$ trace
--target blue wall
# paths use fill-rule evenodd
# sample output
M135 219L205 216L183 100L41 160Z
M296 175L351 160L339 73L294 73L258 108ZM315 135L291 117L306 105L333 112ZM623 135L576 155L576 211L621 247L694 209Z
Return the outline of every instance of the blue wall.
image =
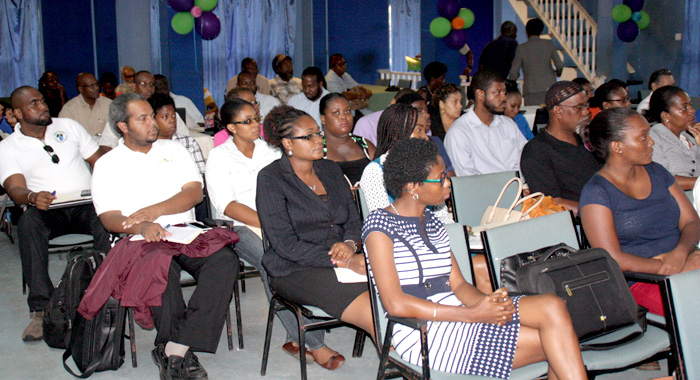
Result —
M98 73L94 72L95 61L93 48L92 21L90 0L76 0L72 1L43 1L41 10L44 45L45 70L56 72L69 97L75 97L78 93L75 84L75 79L80 72L91 72L97 76L106 71L118 72L116 33L116 20L114 8L114 1L104 0L94 0L98 50L97 54L98 64ZM29 83L34 87L39 83Z

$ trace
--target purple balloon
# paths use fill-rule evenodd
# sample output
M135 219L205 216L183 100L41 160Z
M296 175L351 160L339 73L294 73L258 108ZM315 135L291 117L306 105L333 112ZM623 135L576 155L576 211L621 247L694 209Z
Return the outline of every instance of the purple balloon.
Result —
M219 35L221 28L220 20L217 15L212 12L203 12L201 16L195 19L195 29L200 36L205 40L211 40L215 38Z
M458 15L460 7L459 1L455 0L438 0L438 12L442 17L446 18L451 21L455 17Z
M449 48L454 50L458 50L462 48L466 42L466 31L462 29L452 29L448 35L444 39L445 43Z
M194 5L194 0L168 0L167 2L170 7L174 10L178 12L190 12L191 9Z
M623 4L629 6L632 12L637 12L641 10L644 4L644 0L623 0Z
M617 34L619 39L623 41L628 43L634 41L638 35L639 31L637 24L633 20L629 20L619 24L617 30Z

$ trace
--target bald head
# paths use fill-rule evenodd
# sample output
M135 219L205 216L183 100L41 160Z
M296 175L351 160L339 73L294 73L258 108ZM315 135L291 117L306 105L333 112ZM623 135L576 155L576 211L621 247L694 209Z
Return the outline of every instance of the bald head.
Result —
M76 86L79 92L83 97L85 101L89 104L93 104L95 100L99 98L99 91L100 87L99 83L93 74L89 73L80 73L77 77L76 82Z
M23 128L34 129L48 126L52 122L51 117L43 96L38 90L30 86L23 86L13 91L11 95L11 100L15 116L21 124Z
M26 85L27 86L23 86L16 88L11 94L10 100L12 108L16 109L23 106L24 99L26 94L31 90L38 91L34 87Z

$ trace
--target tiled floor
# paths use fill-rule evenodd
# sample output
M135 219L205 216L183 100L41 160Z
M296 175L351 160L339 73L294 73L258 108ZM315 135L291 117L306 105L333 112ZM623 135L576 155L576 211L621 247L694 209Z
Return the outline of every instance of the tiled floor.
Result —
M74 379L62 367L62 350L52 349L42 342L26 343L21 341L20 335L29 320L26 298L21 291L21 266L16 243L12 245L6 235L0 233L0 285L3 290L0 294L0 336L0 379ZM241 350L228 351L225 334L222 335L217 355L198 354L211 379L299 379L299 362L287 355L280 348L284 338L284 332L279 322L275 324L272 341L272 346L266 377L259 376L268 305L259 278L247 280L247 293L242 294L242 302L245 348ZM368 341L362 358L351 358L354 330L348 328L339 328L326 335L327 344L347 357L346 365L335 371L328 371L314 364L308 367L308 379L351 379L355 380L375 378L378 361L375 347ZM158 371L150 357L155 332L142 330L137 326L137 349L139 364L137 368L132 368L128 351L125 364L118 370L97 373L90 377L97 380L118 379L158 379ZM664 376L666 361L662 363L662 371L639 371L633 369L620 373L601 376L597 379L649 379ZM59 259L58 255L50 255L50 274L56 283L65 269L65 260ZM191 292L193 288L186 288L185 292Z

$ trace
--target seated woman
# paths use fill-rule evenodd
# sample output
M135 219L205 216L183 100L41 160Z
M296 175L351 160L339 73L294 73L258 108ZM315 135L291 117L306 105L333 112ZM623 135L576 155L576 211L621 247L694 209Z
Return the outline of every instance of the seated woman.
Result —
M653 161L659 163L673 175L683 190L692 190L700 171L700 125L696 124L695 111L692 106L690 98L686 92L678 87L672 86L665 86L658 89L652 94L648 111L644 114L651 125L650 136L655 142L653 157Z
M602 111L588 126L589 141L595 155L606 163L583 188L580 203L580 214L586 235L592 247L603 248L617 261L623 271L629 271L667 275L700 268L700 252L696 251L695 245L700 239L700 220L692 205L671 174L659 164L652 161L653 141L649 134L650 127L645 118L629 107ZM637 283L630 287L637 303L647 308L653 313L663 316L663 306L658 285Z
M434 144L418 139L406 139L396 143L386 158L384 176L388 189L399 197L387 207L373 211L365 222L362 235L370 265L369 269L376 282L381 301L388 313L395 316L428 320L428 337L430 366L440 371L508 378L512 369L543 360L550 361L549 378L585 379L586 375L575 332L566 306L560 298L549 294L524 297L510 297L504 288L490 294L484 294L465 281L450 249L450 241L442 224L427 207L445 202L450 193L450 183L445 174L445 166ZM415 365L421 365L420 331L396 324L393 333L393 346L400 356ZM434 284L425 294L425 279Z
M598 87L595 91L594 96L590 99L589 110L591 113L591 118L594 118L602 109L624 108L628 108L631 106L631 102L628 90L625 85L621 80L613 79L608 82Z
M265 141L260 139L260 118L257 110L250 102L235 98L226 102L221 108L221 120L229 136L228 140L210 152L206 167L206 183L208 195L216 211L216 219L233 220L240 239L236 246L237 255L253 266L260 272L268 300L272 297L267 285L268 277L262 262L263 248L261 237L260 222L256 209L256 195L257 175L260 170L281 157L280 149L269 146ZM324 345L324 330L316 330L306 333L306 344L309 349L308 353L319 363L326 363L335 368L339 367L344 360L342 356ZM283 348L285 352L298 357L299 353L298 338L298 329L295 316L290 312L285 310L276 313L287 331L287 338ZM333 356L337 357L332 363L328 360Z
M462 114L462 95L461 88L455 84L447 83L442 85L436 90L428 109L431 121L431 129L433 136L437 136L442 140L444 140L445 135L454 121L458 119Z
M229 91L226 96L226 101L234 99L239 99L243 100L252 104L257 111L258 115L260 114L259 105L252 90L246 88L238 87ZM226 128L222 128L220 131L215 134L213 138L214 142L214 147L221 145L229 139L230 134ZM262 125L263 124L259 123L260 129L262 135Z
M331 93L320 99L319 109L323 126L325 150L324 157L337 163L350 182L351 186L355 186L360 180L363 171L374 155L376 149L374 145L363 137L355 136L351 133L353 129L353 119L352 110L348 101L341 93Z
M507 80L506 83L506 108L504 114L505 116L509 117L515 121L520 131L528 141L535 137L531 128L524 115L520 113L520 109L522 102L522 95L519 90L515 81Z
M282 150L284 155L260 171L257 178L256 203L259 218L265 237L270 243L261 260L268 274L270 287L282 296L295 302L318 307L330 315L364 330L373 336L373 323L368 291L366 283L339 283L333 268L348 268L360 274L366 273L364 258L358 254L360 245L361 221L352 194L340 169L335 162L323 159L323 133L312 117L304 112L288 106L277 106L264 119L265 135L269 144ZM338 359L336 354L328 359L324 367L335 366ZM317 357L316 362L324 363Z

